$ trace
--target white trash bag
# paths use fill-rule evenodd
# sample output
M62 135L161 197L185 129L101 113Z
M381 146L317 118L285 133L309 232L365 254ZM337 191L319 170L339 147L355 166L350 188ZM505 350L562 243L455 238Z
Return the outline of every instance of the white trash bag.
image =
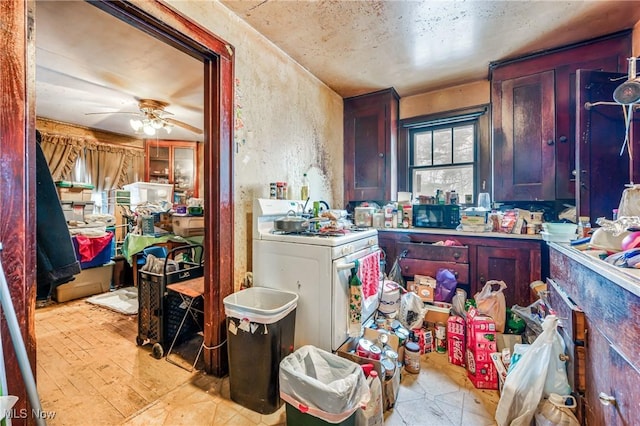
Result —
M558 318L554 315L549 315L544 320L541 334L527 349L522 356L508 373L503 386L502 393L497 408L495 418L499 426L529 426L533 418L537 408L543 397L548 397L550 393L565 395L571 392L567 377L565 362L560 359L560 354L564 352L564 343L557 331Z
M298 410L331 423L339 423L347 419L358 409L369 401L370 396L369 387L361 367L352 361L310 345L306 345L287 356L281 361L279 375L280 397Z

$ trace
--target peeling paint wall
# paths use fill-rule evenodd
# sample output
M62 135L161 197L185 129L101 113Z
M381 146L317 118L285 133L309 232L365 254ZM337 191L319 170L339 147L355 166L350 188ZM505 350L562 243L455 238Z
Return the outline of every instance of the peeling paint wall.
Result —
M290 198L299 198L301 182L304 173L308 174L310 182L310 196L312 200L325 200L333 207L342 207L334 204L343 198L343 99L218 2L188 2L173 0L168 3L178 11L228 42L235 47L236 109L235 141L236 149L234 162L235 172L234 192L235 204L235 259L234 263L235 287L239 288L246 271L251 270L252 208L254 198L269 197L269 182L288 181Z
M488 80L483 80L466 84L406 97L400 99L400 119L408 118L448 111L479 105L488 104L490 101L490 84Z

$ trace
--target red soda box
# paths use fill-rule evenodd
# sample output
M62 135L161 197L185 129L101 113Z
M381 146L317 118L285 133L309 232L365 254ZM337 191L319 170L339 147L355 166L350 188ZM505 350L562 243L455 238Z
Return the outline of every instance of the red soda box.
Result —
M467 375L477 389L498 389L498 379L497 372L491 358L491 353L497 351L496 334L496 330L495 323L491 317L481 315L474 307L470 307L467 315L466 358L466 363Z
M466 350L465 331L465 320L459 316L449 316L447 323L447 338L448 358L450 363L456 365L465 366L465 354Z

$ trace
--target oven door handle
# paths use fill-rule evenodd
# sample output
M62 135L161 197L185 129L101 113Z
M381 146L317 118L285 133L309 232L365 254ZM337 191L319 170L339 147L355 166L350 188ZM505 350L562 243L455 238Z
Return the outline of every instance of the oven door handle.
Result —
M337 269L340 270L352 269L355 268L355 262L350 262L352 263L340 264L342 265L337 265Z

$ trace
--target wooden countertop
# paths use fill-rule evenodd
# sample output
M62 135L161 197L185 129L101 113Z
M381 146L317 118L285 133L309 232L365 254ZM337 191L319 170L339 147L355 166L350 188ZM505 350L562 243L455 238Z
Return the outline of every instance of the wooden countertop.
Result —
M574 248L567 244L548 242L549 248L557 251L578 262L593 271L603 276L635 295L640 297L640 269L617 267L587 253Z
M516 239L523 240L542 240L541 235L537 234L532 235L526 234L512 234L496 232L477 232L459 231L454 229L432 228L383 228L378 230L379 233L391 232L400 233L420 233L438 235L454 235L467 237L490 238Z

